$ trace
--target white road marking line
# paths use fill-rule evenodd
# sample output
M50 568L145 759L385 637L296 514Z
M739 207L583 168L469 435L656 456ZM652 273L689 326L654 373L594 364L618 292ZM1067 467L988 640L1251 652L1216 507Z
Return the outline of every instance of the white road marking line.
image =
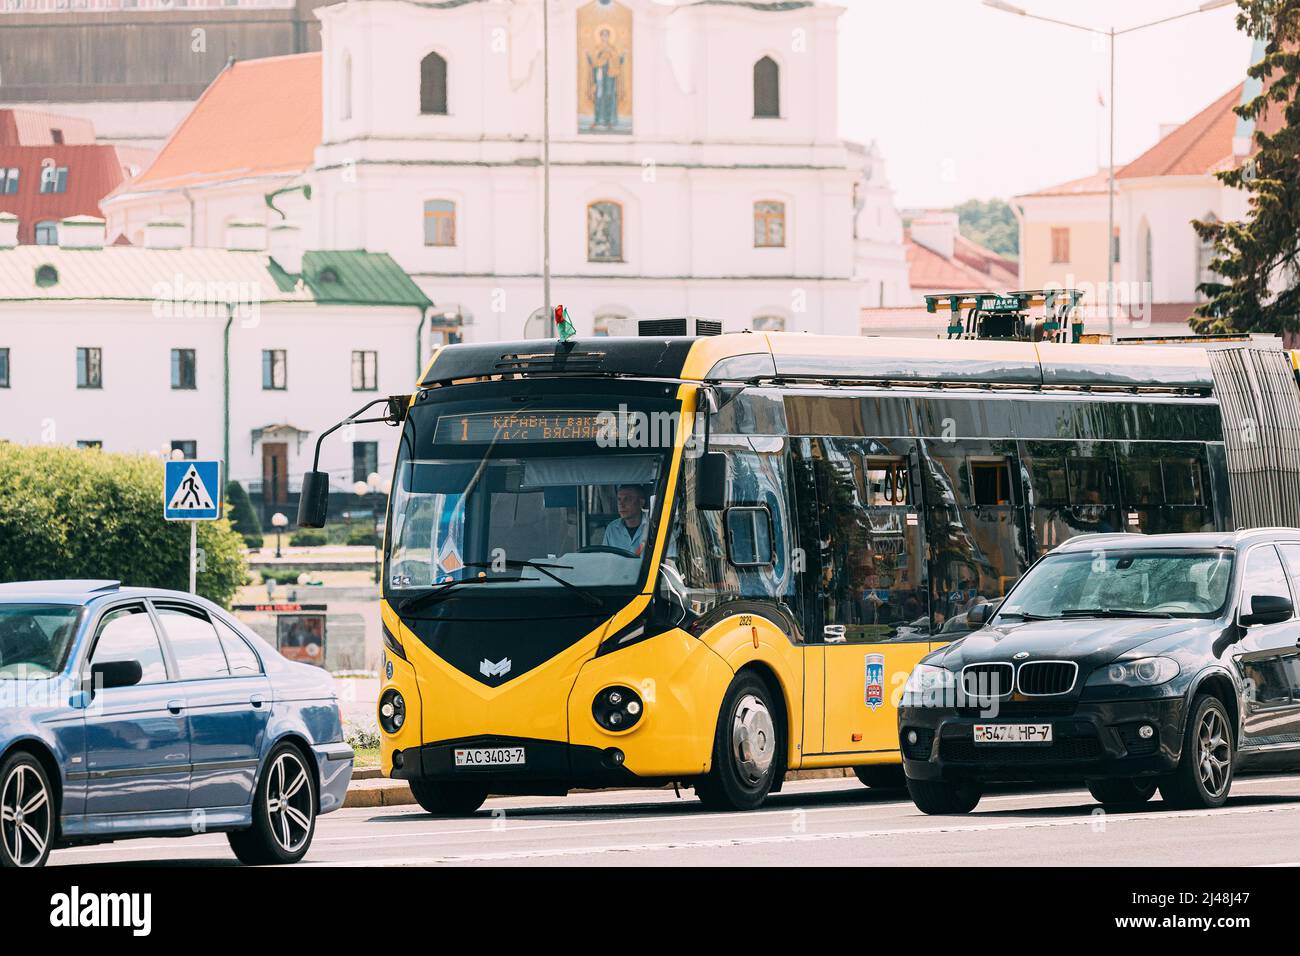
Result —
M623 853L656 852L850 840L895 836L1092 826L1095 819L1089 817L981 824L954 824L934 826L792 834L777 836L738 837L634 844L570 847L414 858L391 857L333 862L322 861L299 864L305 866L420 866L475 862L496 862ZM1105 818L1107 826L1123 822L1300 811L1300 806L1281 807L1250 807L1120 814L1108 814Z

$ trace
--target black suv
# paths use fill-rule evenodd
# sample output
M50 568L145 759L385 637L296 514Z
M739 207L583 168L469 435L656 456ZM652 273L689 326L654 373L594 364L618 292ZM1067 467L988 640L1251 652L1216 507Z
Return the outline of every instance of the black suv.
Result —
M1180 807L1216 808L1226 801L1235 769L1300 769L1300 630L1294 607L1300 598L1300 529L1258 529L1234 533L1085 535L1072 539L1035 563L999 604L972 608L969 622L982 628L925 657L910 675L899 712L900 741L909 792L925 813L964 813L974 809L989 781L1085 780L1093 796L1105 806L1133 806L1149 800L1158 787L1165 802Z

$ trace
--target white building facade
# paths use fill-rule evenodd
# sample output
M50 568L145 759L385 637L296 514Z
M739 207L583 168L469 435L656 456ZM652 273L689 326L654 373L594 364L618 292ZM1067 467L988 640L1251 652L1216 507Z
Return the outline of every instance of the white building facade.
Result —
M429 304L389 259L360 253L302 256L298 274L288 274L264 252L103 246L103 220L64 220L59 236L65 246L13 246L11 221L0 221L0 438L22 444L54 444L101 448L106 451L226 459L226 477L240 481L269 514L277 509L293 517L296 497L321 433L371 400L411 391ZM378 473L387 487L399 430L381 424L348 426L324 441L320 462L337 494L352 495L354 482ZM347 291L364 273L367 288L386 288L389 293L370 302Z

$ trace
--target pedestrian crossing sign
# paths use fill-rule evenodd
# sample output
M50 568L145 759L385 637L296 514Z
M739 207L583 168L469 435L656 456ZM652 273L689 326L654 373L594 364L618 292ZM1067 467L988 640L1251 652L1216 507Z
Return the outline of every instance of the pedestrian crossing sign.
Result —
M164 503L164 517L168 520L218 520L222 514L221 462L216 460L203 461L195 460L170 460L165 462Z

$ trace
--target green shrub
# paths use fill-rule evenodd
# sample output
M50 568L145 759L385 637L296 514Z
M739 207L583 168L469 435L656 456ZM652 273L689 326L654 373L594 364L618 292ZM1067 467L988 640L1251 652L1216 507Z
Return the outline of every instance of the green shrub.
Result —
M226 483L227 514L230 520L231 527L243 537L250 547L261 547L262 533L261 525L247 492L239 481L231 480ZM253 537L258 541L257 545L250 544Z
M243 539L247 548L255 550L260 550L264 545L264 536L260 533L255 534L247 534L243 535Z
M119 579L126 584L186 590L188 586L189 522L168 522L162 516L164 463L148 456L114 454L52 446L21 446L0 442L0 581L83 578ZM199 594L226 606L247 577L240 538L224 520L198 523L197 541L200 551Z
M346 544L354 546L374 546L377 540L377 536L373 530L365 527L356 527L351 530L347 537Z
M292 533L289 538L289 545L297 547L309 547L322 546L328 543L327 537L323 530L312 528L299 528Z

